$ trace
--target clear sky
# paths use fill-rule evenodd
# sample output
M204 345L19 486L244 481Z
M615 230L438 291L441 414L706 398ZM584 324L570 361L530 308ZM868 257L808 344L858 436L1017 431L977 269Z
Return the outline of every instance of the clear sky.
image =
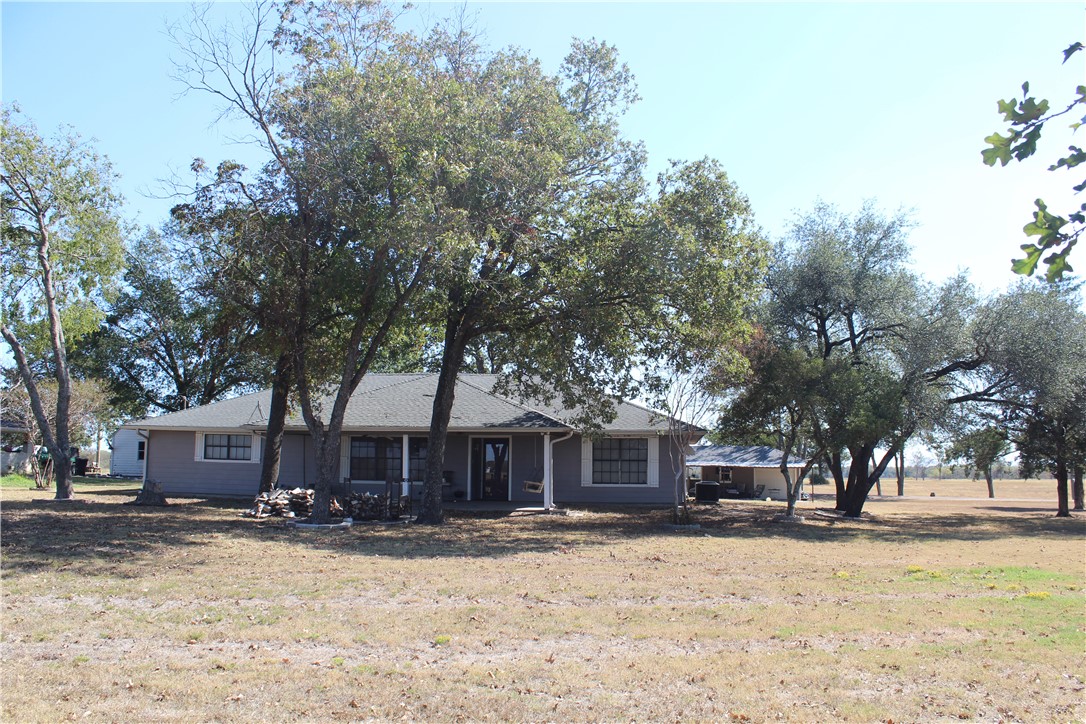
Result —
M645 140L654 172L673 159L718 158L751 201L758 221L772 238L784 233L793 217L821 199L851 211L871 197L888 210L911 209L918 226L911 235L917 269L937 282L964 268L984 291L1001 290L1013 279L1008 262L1026 240L1021 231L1039 195L1057 210L1072 203L1070 175L1045 170L1073 137L1064 126L1047 131L1039 158L995 170L980 163L984 136L1003 128L995 108L998 98L1021 97L1020 84L1029 79L1032 92L1056 103L1070 100L1074 86L1084 82L1085 53L1061 67L1061 50L1084 36L1085 3L511 3L469 4L492 46L518 45L538 57L549 71L557 69L573 36L601 38L616 45L638 80L642 100L623 121L629 136ZM167 23L183 23L189 6L175 3L2 3L2 98L14 102L46 132L69 123L114 161L130 216L143 224L160 225L173 201L161 198L160 180L187 168L193 158L256 160L253 149L230 143L231 131L215 124L217 109L210 96L180 95L183 86L171 79L171 42L165 32ZM420 4L404 21L419 28L456 8L454 4ZM220 2L215 12L224 18L238 15L239 5ZM1086 270L1086 249L1076 249L1071 263Z

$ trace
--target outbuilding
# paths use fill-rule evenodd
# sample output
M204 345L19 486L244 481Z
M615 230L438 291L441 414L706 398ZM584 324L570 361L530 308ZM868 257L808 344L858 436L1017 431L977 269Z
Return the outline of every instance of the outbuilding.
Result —
M766 446L720 445L701 445L692 447L687 457L687 467L694 479L719 483L721 498L771 498L775 500L787 500L785 481L779 469L784 454L779 450ZM794 481L802 465L789 466Z

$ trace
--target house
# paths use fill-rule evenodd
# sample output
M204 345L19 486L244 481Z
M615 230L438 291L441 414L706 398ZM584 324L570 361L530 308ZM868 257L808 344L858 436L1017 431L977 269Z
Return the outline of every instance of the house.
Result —
M38 448L30 443L31 438L30 431L23 422L14 419L2 418L0 422L0 434L5 439L0 452L0 474L16 473L25 474L31 472L30 455Z
M111 442L110 477L141 477L143 473L143 465L147 442L145 438L141 437L137 430L122 428L115 433Z
M787 500L784 477L779 473L783 452L767 446L717 445L701 445L693 447L687 455L686 465L690 468L700 468L700 480L721 482L721 495L725 496L728 490L733 490L732 497L753 497L760 486L761 490L757 497L778 500ZM795 465L788 465L794 482L802 467L802 461L796 461Z
M512 501L548 506L554 503L670 503L674 498L674 481L685 477L684 447L668 438L668 420L661 414L627 401L617 401L615 418L593 439L566 423L560 410L541 404L526 404L494 393L495 375L461 374L457 382L443 465L447 501ZM125 424L144 441L144 478L161 484L166 495L249 497L257 493L270 390ZM344 417L338 482L353 491L383 492L386 481L410 481L414 496L421 494L431 413L437 382L437 374L367 374L350 400ZM286 421L279 478L281 487L313 487L316 477L314 445L299 412L294 411Z

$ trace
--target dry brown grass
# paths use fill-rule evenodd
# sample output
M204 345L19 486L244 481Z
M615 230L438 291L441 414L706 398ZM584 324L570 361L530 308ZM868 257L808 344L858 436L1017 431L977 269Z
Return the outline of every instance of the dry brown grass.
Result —
M1055 519L1047 497L1034 501L952 501L940 492L930 500L872 500L868 519L848 522L810 513L804 526L773 522L782 505L753 502L697 507L698 531L668 531L664 510L583 510L566 517L455 513L444 528L369 525L342 531L304 532L236 517L241 505L192 501L157 510L121 506L136 490L83 488L81 504L33 503L42 493L5 491L2 509L3 597L3 721L324 720L665 720L789 719L798 721L974 718L986 720L1081 720L1085 715L1084 518Z

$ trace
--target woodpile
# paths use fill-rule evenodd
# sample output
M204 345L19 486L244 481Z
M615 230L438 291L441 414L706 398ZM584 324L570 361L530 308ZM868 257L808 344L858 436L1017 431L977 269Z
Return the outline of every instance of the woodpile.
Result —
M386 494L374 495L367 493L351 493L343 503L333 495L330 504L330 514L332 518L340 518L349 517L355 520L394 520L410 513L410 500L408 496L394 497L390 503ZM262 519L271 517L306 518L312 515L315 491L311 489L295 488L293 489L281 489L260 493L255 499L252 507L240 514L244 517Z
M347 503L347 509L350 516L355 520L394 520L410 514L410 498L406 496L394 496L390 501L387 495L383 494L374 495L369 493L352 493L349 497Z
M255 498L253 507L242 513L242 516L261 519L274 516L291 518L298 517L308 517L312 514L314 494L312 489L295 488L293 489L279 489L261 493Z

